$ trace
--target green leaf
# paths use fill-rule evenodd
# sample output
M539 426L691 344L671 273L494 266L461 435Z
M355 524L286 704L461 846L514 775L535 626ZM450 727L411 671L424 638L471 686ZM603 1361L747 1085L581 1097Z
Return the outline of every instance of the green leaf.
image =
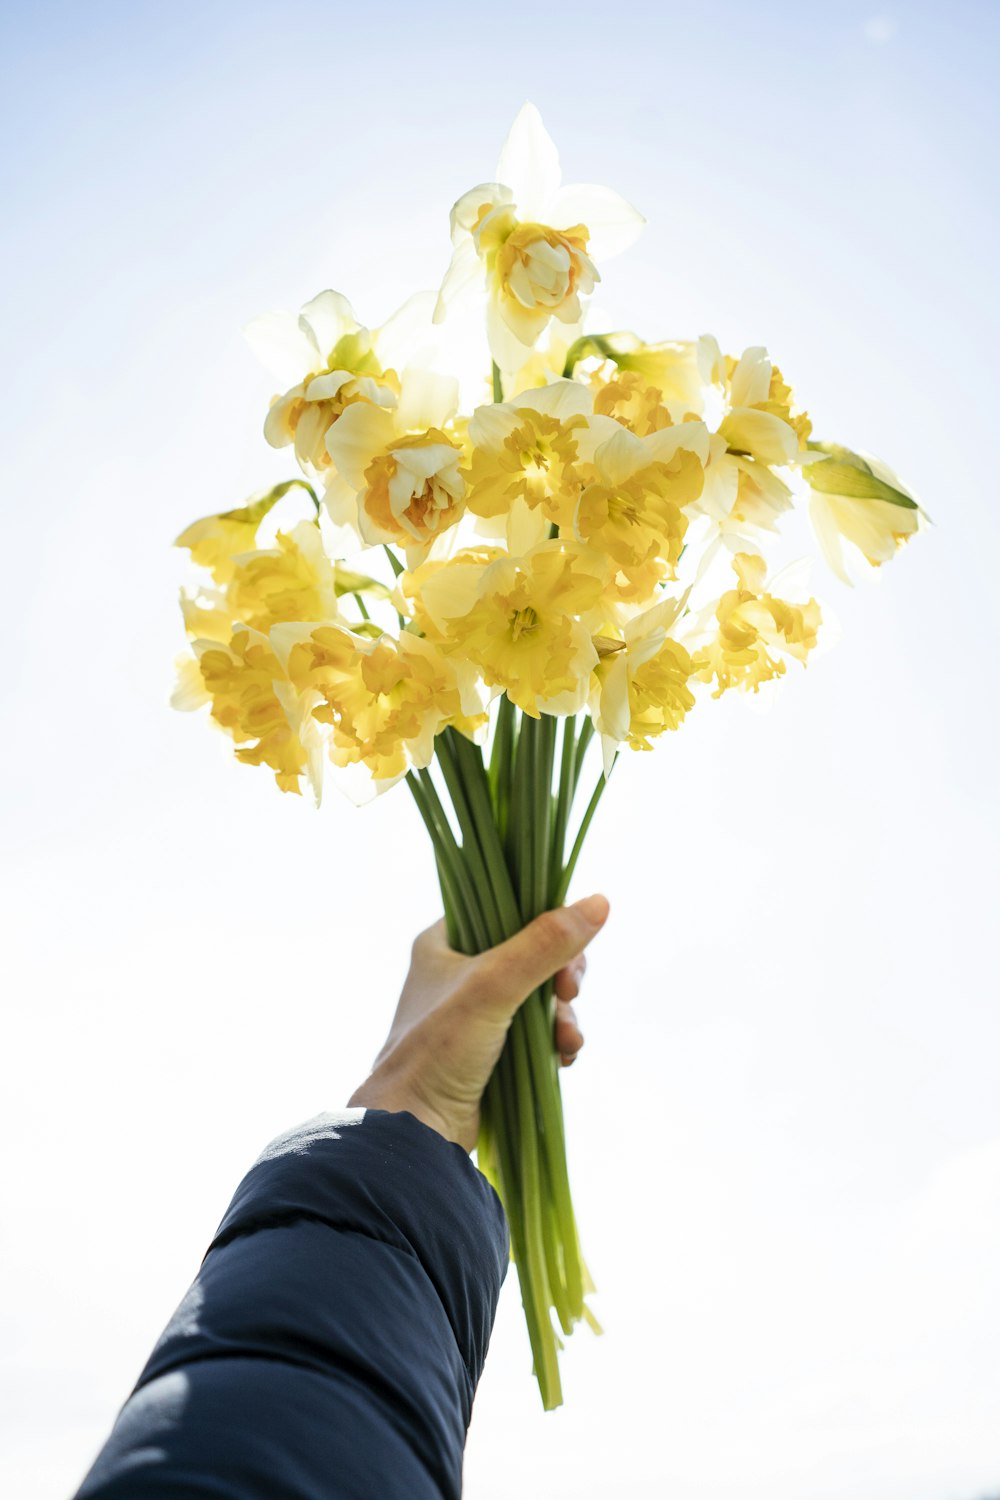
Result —
M837 495L855 499L877 499L909 509L918 509L917 503L905 492L880 479L862 457L843 446L810 441L807 445L808 449L826 455L816 462L805 465L802 472L812 488L819 493Z
M280 483L243 506L220 514L220 519L259 524L279 500L294 488L301 488L306 490L312 499L318 515L320 508L319 501L312 487L304 480L296 478Z

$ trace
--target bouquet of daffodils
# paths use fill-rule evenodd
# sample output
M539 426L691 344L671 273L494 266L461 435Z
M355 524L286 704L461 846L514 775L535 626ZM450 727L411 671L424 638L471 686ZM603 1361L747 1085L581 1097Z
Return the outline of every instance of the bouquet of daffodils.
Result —
M405 781L430 836L452 945L470 954L499 942L565 898L581 847L620 747L644 752L694 710L700 695L754 694L809 658L821 633L821 607L785 574L770 580L766 552L795 501L807 497L814 530L832 570L849 583L848 564L877 569L924 523L921 509L897 477L876 459L811 438L811 423L764 347L725 356L714 338L649 343L635 333L584 328L602 261L628 246L644 221L610 188L561 185L557 151L530 104L515 120L493 180L467 191L451 209L452 256L439 293L419 294L378 330L360 325L342 294L324 290L295 315L267 314L247 330L280 384L263 423L268 443L292 449L300 473L239 506L194 522L178 539L203 575L180 600L190 641L175 700L183 709L205 704L243 763L270 768L281 791L320 794L325 772L359 801ZM483 1101L478 1161L505 1203L539 1390L546 1410L560 1404L559 1336L593 1315L570 1191L550 982L519 1010ZM603 761L587 771L591 743Z

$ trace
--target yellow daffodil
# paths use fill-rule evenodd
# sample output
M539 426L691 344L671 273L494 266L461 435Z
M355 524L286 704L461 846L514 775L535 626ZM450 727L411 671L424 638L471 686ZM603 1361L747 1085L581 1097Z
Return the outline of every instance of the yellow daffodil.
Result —
M222 589L181 590L181 603L185 626L190 638L228 642L237 623L266 634L274 624L297 621L340 621L340 601L346 594L386 600L391 592L383 583L329 559L317 523L302 521L288 533L278 532L274 547L245 552L232 559L232 575Z
M235 623L227 604L226 590L200 589L194 591L182 589L180 593L180 601L185 630L191 640L207 640L228 643Z
M300 793L303 773L309 778L318 802L322 783L322 746L320 729L310 716L310 705L301 703L267 637L252 629L236 628L228 645L213 641L195 641L193 647L212 718L235 742L237 759L248 764L269 766L281 791ZM177 702L179 707L197 707L196 701Z
M714 615L715 634L695 654L695 675L704 682L717 682L714 698L731 688L757 692L761 684L784 674L788 655L804 663L816 644L822 616L815 598L796 606L766 591L766 562L756 554L738 553L732 561L738 584L723 594L715 607L704 612Z
M469 425L469 436L473 449L470 463L468 504L470 512L482 518L501 518L511 552L525 552L545 538L550 524L569 521L581 488L576 462L594 447L588 420L592 413L591 393L579 382L562 380L538 389L527 391L506 403L478 407Z
M596 391L608 384L622 383L615 399L620 403L623 393L630 393L630 405L664 408L672 423L704 417L706 389L718 382L721 357L716 341L708 336L695 340L646 344L630 331L606 334L583 334L567 352L564 367L567 374L573 373L577 365L586 362ZM668 424L660 417L648 431ZM648 391L657 392L655 404ZM641 432L630 420L626 425ZM595 409L604 409L598 401Z
M436 735L449 724L470 736L486 722L484 707L474 687L474 674L448 659L436 645L413 634L364 636L334 624L309 630L277 627L272 638L287 660L288 675L298 691L314 699L313 718L330 728L329 755L337 766L364 765L376 782L392 783L411 767L425 767L432 757Z
M542 543L521 557L499 556L488 562L467 563L458 555L421 580L421 607L438 625L446 650L477 666L488 686L502 689L526 714L577 712L586 699L588 677L598 658L585 618L601 597L605 581L597 560L558 540Z
M413 627L421 635L441 645L449 641L449 624L459 600L458 613L470 608L476 597L482 572L489 564L507 555L499 546L464 547L448 558L431 558L405 571L399 581L400 588L399 607L412 622ZM445 569L448 575L441 585L436 585L431 581ZM458 569L466 569L464 588Z
M304 306L298 315L274 312L255 320L244 330L249 341L277 378L290 383L283 393L274 397L263 428L267 440L273 447L293 446L299 464L307 474L326 475L332 463L327 443L327 435L344 411L357 402L391 409L399 394L399 379L389 360L404 351L407 340L415 338L429 311L425 299L412 299L382 328L373 332L358 323L347 300L339 293L327 289Z
M811 487L810 516L828 564L845 583L852 584L843 543L856 559L860 555L873 569L892 559L900 547L925 524L922 510L894 473L878 460L837 446L813 444L803 472Z
M194 563L209 570L217 584L227 584L235 572L235 558L253 549L263 520L279 501L290 491L304 489L312 494L310 487L299 480L291 480L278 485L251 498L244 506L197 520L176 538L175 545L188 549Z
M647 436L674 424L669 409L664 401L662 389L650 384L639 372L627 371L606 379L595 377L592 383L594 394L594 412L610 417L639 437Z
M699 498L703 481L703 464L708 453L708 433L702 422L688 422L663 429L641 439L621 426L595 450L592 464L583 469L583 487L572 522L577 540L602 553L631 584L649 576L649 564L662 564L651 580L672 575L681 551L688 522L683 508Z
M606 259L631 245L644 221L621 197L609 189L585 185L561 187L558 154L534 106L526 103L516 119L502 151L495 180L472 189L457 201L451 213L453 256L440 293L435 319L443 320L449 304L463 288L476 281L485 284L488 300L487 329L492 357L503 371L513 374L530 358L532 348L553 317L564 324L577 322L581 314L580 297L589 294L600 277L591 256Z
M595 642L600 658L592 678L590 708L595 726L603 739L606 771L620 743L626 743L634 750L650 750L652 738L678 727L696 700L688 685L696 666L686 648L669 634L683 607L684 600L664 600L628 621L619 638L599 639Z
M752 457L764 463L781 465L793 462L808 439L811 425L806 414L795 414L791 390L763 347L752 347L745 350L738 361L728 357L719 365L724 375L725 412L718 428L732 453Z
M361 403L347 409L327 437L336 472L326 491L326 504L334 522L352 528L365 545L397 544L406 548L411 559L419 559L437 537L457 522L464 512L466 488L463 445L450 423L458 404L457 383L421 369L405 370L399 402L391 411Z
M324 550L319 527L313 522L301 522L289 533L278 533L274 548L258 550L236 560L234 573L227 590L227 605L234 619L265 634L275 622L333 620L339 616L336 570Z
M696 508L712 518L720 533L736 548L757 549L756 530L775 531L778 517L792 507L792 490L773 469L793 465L800 459L811 428L807 415L796 412L792 392L762 347L747 348L739 360L722 355L714 339L701 339L701 364L715 388L706 405L716 405L721 413L712 438L703 492Z

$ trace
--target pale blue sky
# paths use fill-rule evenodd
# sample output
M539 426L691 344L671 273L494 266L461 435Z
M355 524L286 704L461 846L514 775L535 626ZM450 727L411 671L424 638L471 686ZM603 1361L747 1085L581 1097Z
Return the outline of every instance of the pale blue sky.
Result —
M335 286L373 323L445 270L450 202L492 172L505 129L529 96L562 150L565 177L613 184L650 220L636 248L608 266L599 299L611 323L658 337L714 332L728 349L766 342L825 436L879 452L916 487L936 523L872 589L813 580L844 633L764 718L712 703L660 751L621 766L577 884L606 888L615 908L580 1002L589 1050L566 1084L578 1208L608 1336L575 1336L565 1361L566 1409L539 1414L511 1276L469 1440L467 1494L477 1500L524 1492L564 1500L621 1494L725 1500L970 1500L1000 1484L996 1350L1000 1305L1000 1127L996 993L996 503L997 7L993 5L419 6L226 4L39 6L5 19L0 74L6 380L2 489L7 549L2 903L11 926L9 1164L0 1238L10 1296L0 1310L0 1406L12 1422L0 1487L29 1500L66 1493L81 1473L189 1278L239 1176L267 1138L302 1117L343 1103L380 1043L414 930L435 916L428 851L402 791L361 813L333 800L318 817L232 761L203 725L167 712L182 564L168 544L185 523L289 471L259 435L270 387L238 332L250 317Z

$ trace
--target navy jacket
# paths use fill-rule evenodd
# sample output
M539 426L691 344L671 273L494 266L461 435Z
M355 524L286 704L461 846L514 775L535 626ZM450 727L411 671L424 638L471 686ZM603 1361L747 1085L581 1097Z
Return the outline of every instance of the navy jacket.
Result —
M508 1258L507 1226L498 1198L463 1150L408 1114L356 1109L318 1117L272 1143L242 1181L190 1290L161 1337L77 1500L137 1500L170 1496L202 1500L449 1500L460 1495L465 1438Z

